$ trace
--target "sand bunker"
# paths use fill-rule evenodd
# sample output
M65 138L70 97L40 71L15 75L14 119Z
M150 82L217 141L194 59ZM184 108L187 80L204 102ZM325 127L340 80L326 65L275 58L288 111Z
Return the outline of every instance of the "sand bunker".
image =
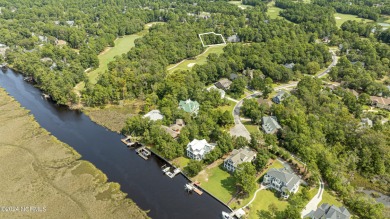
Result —
M342 18L340 17L335 17L335 19L340 20Z
M197 63L190 63L186 66L188 67L192 67Z

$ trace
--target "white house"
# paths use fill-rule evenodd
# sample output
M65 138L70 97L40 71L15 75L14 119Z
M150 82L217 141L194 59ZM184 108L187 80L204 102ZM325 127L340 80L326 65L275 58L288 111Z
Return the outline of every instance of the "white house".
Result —
M206 154L213 150L215 147L215 145L213 144L208 143L205 139L201 140L194 139L194 140L187 145L187 156L192 159L196 160L200 160L204 159Z
M263 179L263 184L280 192L283 198L288 198L290 193L295 193L297 192L299 188L300 180L298 176L289 172L284 168L279 169L271 168L266 174Z
M238 165L245 162L252 162L256 157L256 152L252 150L247 147L238 149L236 149L235 148L229 157L224 160L224 167L229 171L234 172Z
M162 120L163 118L163 116L159 110L153 110L149 112L142 117L144 118L148 118L153 121Z

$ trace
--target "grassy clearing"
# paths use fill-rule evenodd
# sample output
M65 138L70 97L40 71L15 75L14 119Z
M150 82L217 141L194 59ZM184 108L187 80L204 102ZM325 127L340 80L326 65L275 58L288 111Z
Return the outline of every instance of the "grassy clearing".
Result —
M186 167L190 161L190 159L185 157L179 157L177 158L176 158L173 160L172 161L173 164L178 167L182 169L183 171L184 167Z
M355 15L347 14L335 13L334 16L336 21L336 25L339 27L345 22L349 20L352 20L360 22L361 21L365 23L369 22L373 22L373 20L366 19L360 18L359 17Z
M252 121L245 121L241 123L243 123L243 124L250 133L258 133L260 132L259 127L258 125L255 125L250 122Z
M248 5L244 5L243 6L242 1L229 1L228 3L238 6L240 9L246 9L252 7L254 6Z
M155 24L164 22L154 22L152 23L145 24L144 30L136 34L128 35L118 38L114 41L115 45L114 47L107 47L102 53L98 55L99 63L99 67L87 73L89 79L92 84L96 84L99 74L105 72L108 68L107 64L114 60L114 58L128 52L132 48L134 47L134 43L136 39L143 37L147 33L149 28ZM79 91L83 90L85 85L84 82L80 82L80 83L76 85L75 90Z
M268 6L267 15L272 19L278 19L276 18L284 19L283 17L279 15L280 11L284 10L282 9L274 6L270 6L269 8Z
M199 173L193 180L200 181L202 189L203 188L218 198L225 203L226 203L231 199L234 194L236 190L234 178L227 171L223 169L223 160L219 160L214 163L212 168L207 168Z
M96 123L106 127L111 130L116 132L120 132L128 118L139 113L144 105L144 102L140 100L129 100L124 102L122 105L107 105L103 108L95 108L85 107L82 111L92 119Z
M332 204L340 207L341 206L343 205L336 197L332 195L332 191L328 189L325 189L323 193L322 200L319 204L319 206L324 203L328 203L328 204L332 205Z
M23 108L0 88L0 145L0 166L3 167L0 172L0 191L1 189L0 203L5 203L9 206L38 206L47 208L45 212L7 212L0 217L11 218L127 218L146 218L146 214L139 209L132 201L126 198L126 194L120 191L120 186L116 183L107 183L107 176L88 161L79 160L80 156L74 149L58 140L40 126L29 113L29 111Z
M236 104L236 102L229 100L227 100L228 104L223 106L220 106L216 109L219 110L223 112L227 111L232 112L233 112L234 107Z
M252 202L252 204L248 206L250 209L247 219L258 219L259 217L259 211L263 210L268 211L268 206L273 203L277 206L279 212L287 208L288 204L288 202L283 200L282 201L272 192L268 190L263 190L257 193L256 199Z
M216 46L208 47L206 51L192 59L188 59L183 61L176 64L169 65L167 68L169 73L171 73L177 70L189 70L196 64L201 65L206 63L207 61L207 56L212 53L218 54L218 55L223 53L223 48L226 46L224 45L220 45Z

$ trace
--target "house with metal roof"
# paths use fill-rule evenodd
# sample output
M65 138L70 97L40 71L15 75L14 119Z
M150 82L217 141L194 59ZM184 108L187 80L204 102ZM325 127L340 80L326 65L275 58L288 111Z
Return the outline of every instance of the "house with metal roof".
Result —
M273 134L277 132L281 127L279 123L277 122L277 118L274 116L266 116L262 118L262 128L266 134Z
M285 98L289 96L289 95L286 91L282 90L280 90L277 94L277 95L272 98L272 101L278 104L280 104Z
M247 147L238 149L234 149L229 157L224 160L224 167L229 171L234 172L239 164L246 162L252 162L256 157L256 152L252 150Z
M192 159L197 160L202 160L204 159L206 154L207 154L215 148L215 144L211 144L206 141L205 139L201 140L194 139L194 140L187 145L187 156Z
M291 173L284 168L279 169L271 168L265 175L263 179L263 184L267 186L268 188L272 188L276 190L282 194L280 195L284 198L288 198L290 194L295 193L299 190L300 181L299 177L292 173Z
M149 112L142 117L144 118L148 118L152 121L162 120L163 118L163 116L159 110L153 110Z
M323 203L318 209L312 213L311 218L312 219L350 219L351 217L351 215L347 209L343 207L338 207L334 205L330 205L326 203Z
M191 101L189 98L188 100L182 101L179 102L179 108L185 111L186 112L197 115L199 110L200 105L199 104L197 101Z

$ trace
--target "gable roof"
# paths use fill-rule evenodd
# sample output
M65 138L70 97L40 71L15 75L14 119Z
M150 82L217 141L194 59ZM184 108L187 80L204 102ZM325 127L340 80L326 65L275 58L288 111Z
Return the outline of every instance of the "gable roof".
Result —
M300 180L296 175L289 172L284 168L279 169L271 168L267 173L267 175L278 179L285 184L288 190L291 191L295 184L299 182Z
M254 157L255 155L256 157L256 152L252 150L247 147L238 149L234 149L229 157L225 159L225 161L230 160L232 161L234 167L236 167L240 164L246 162L251 162Z
M277 118L274 116L266 116L262 118L262 123L263 121L262 127L264 131L268 134L273 133L278 129L281 129L281 127L279 123L277 122Z
M162 120L163 118L163 116L159 110L153 110L149 112L142 117L144 118L148 118L153 121Z
M197 112L199 108L199 103L196 101L191 101L189 98L188 100L182 101L179 102L179 107L185 111L189 113L197 113Z
M228 80L230 79L225 78L221 78L220 80L215 83L215 86L221 89L229 89L231 84L232 84L232 81Z
M161 124L161 128L168 134L173 138L174 138L178 137L179 133L176 132L169 127L162 125Z
M351 215L348 210L344 207L338 207L334 205L330 205L326 203L324 203L312 214L312 218L317 219L348 219L352 216Z

